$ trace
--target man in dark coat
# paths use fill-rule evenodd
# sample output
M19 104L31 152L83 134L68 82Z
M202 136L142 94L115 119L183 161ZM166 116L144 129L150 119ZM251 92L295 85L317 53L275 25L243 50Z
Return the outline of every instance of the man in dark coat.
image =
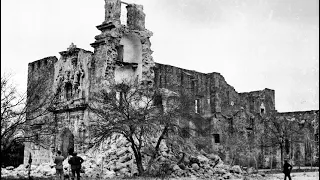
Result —
M293 166L289 164L287 160L283 161L285 162L283 166L283 172L285 175L284 180L286 180L286 178L287 176L289 180L291 180L291 178L290 173L293 167L291 167Z
M73 153L73 157L70 158L68 162L71 166L72 176L72 180L74 180L75 176L76 173L77 175L77 180L80 180L80 174L81 164L82 164L84 160L80 157L76 155L78 154L75 152Z
M60 179L62 180L64 176L63 169L63 164L64 158L61 154L61 151L59 151L58 150L57 155L54 160L54 162L56 165L56 174L59 180Z

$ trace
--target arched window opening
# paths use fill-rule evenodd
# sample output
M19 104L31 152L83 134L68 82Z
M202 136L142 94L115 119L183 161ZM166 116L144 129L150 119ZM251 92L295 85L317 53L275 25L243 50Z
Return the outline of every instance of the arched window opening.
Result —
M66 95L66 99L69 100L72 98L72 87L71 83L67 83L65 86Z

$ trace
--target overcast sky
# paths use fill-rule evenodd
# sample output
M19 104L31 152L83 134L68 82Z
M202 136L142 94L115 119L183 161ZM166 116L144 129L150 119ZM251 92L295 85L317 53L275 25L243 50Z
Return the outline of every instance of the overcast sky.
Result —
M155 33L151 39L154 60L159 63L168 64L205 73L218 72L224 76L227 82L239 92L245 92L269 88L275 90L276 102L276 109L281 112L290 111L298 111L319 109L319 0L124 0L125 2L143 4L146 15L146 28ZM95 26L100 25L104 19L104 0L1 0L1 71L13 74L13 79L22 92L26 89L28 63L49 56L56 56L60 58L59 52L65 50L72 42L81 48L92 51L94 50L89 44L94 42L94 36L100 34Z

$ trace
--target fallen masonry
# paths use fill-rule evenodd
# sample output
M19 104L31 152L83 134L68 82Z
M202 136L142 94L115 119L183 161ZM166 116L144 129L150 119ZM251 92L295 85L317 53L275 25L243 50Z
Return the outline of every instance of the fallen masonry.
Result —
M153 175L161 175L161 173L166 176L173 178L186 177L193 177L199 179L215 178L216 179L223 179L242 178L247 175L247 172L242 170L238 165L232 167L223 163L219 156L212 154L206 154L202 151L197 154L191 155L185 161L183 165L183 163L177 164L180 158L166 152L165 146L161 151L161 155L153 166ZM85 178L94 178L111 179L115 177L130 177L137 174L137 168L134 162L134 157L129 143L123 137L115 137L111 140L103 147L94 151L93 150L78 155L84 159L81 176ZM31 177L49 177L55 175L55 168L53 163L43 163L43 164L31 166ZM27 166L23 164L16 168L11 167L1 168L1 177L6 177L10 176L17 177L27 177L28 173L28 169ZM67 175L70 171L68 163L68 157L63 161L64 173ZM198 163L185 163L186 162L190 162L191 158L197 159ZM251 176L262 177L259 174L251 175ZM162 168L164 164L168 165L166 169ZM162 170L164 172L158 172Z

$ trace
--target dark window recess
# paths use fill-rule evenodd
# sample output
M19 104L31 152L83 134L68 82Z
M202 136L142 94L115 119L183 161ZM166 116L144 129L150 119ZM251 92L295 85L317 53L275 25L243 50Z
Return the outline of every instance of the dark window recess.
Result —
M117 60L123 62L124 45L123 47L123 45L119 45L116 49L117 49L118 57L117 55Z
M218 134L213 134L214 142L216 143L220 143L220 135Z
M69 83L67 83L65 87L66 93L66 99L69 100L72 98L72 85Z
M39 140L39 134L37 134L39 133L35 134L35 141L38 142Z
M199 115L200 111L200 101L201 100L197 99L195 101L195 113L198 113Z
M162 106L162 99L161 95L156 95L154 98L154 105L157 106Z
M191 80L191 91L194 92L195 88L195 81Z
M265 113L265 109L261 108L260 110L261 114L264 114Z

